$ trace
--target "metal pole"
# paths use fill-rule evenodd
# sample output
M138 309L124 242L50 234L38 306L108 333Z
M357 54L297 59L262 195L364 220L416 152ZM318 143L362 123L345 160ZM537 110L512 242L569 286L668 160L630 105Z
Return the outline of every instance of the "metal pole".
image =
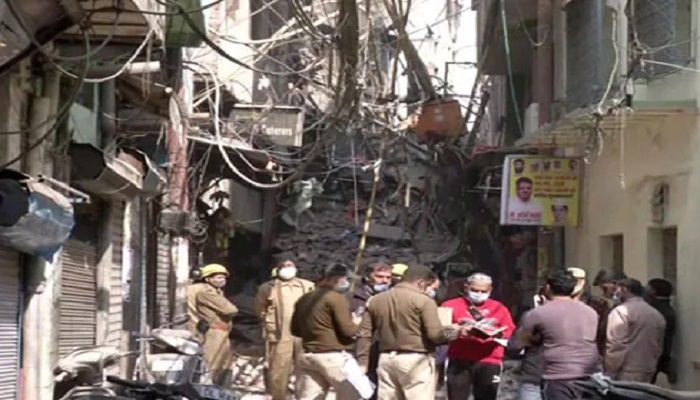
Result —
M48 262L38 257L29 257L25 278L25 309L23 317L22 339L23 351L24 400L38 400L53 397L53 380L52 371L57 359L58 317L55 301L58 289L57 266L60 261ZM46 123L56 112L60 90L60 76L54 71L47 71L44 77L42 90L32 100L30 119L30 131L27 136L30 145L36 143L52 129L52 122ZM24 171L28 174L36 177L53 170L53 161L46 150L53 144L53 138L49 137L46 141L30 150L24 161ZM60 260L59 255L55 255L55 260Z
M168 54L170 58L168 61L173 69L171 77L171 85L174 89L174 93L170 100L170 118L166 143L168 149L169 167L169 206L182 212L189 212L190 202L188 190L187 173L188 166L187 133L188 126L187 119L191 111L191 85L193 84L190 73L185 72L181 67L184 58L181 50L177 49ZM172 243L171 253L175 256L174 272L176 284L173 308L175 315L186 313L186 296L189 273L189 242L187 238L181 237L174 237Z

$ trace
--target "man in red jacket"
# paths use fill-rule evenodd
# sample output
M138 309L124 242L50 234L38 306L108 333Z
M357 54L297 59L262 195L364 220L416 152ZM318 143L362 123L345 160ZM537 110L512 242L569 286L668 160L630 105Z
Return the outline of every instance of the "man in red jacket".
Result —
M446 302L441 306L453 309L453 322L463 326L463 336L450 344L448 352L447 391L449 400L467 400L473 392L474 400L496 400L505 350L503 345L494 340L495 338L509 339L515 327L509 310L501 303L489 298L492 290L492 278L484 273L475 273L468 278L464 286L464 296Z

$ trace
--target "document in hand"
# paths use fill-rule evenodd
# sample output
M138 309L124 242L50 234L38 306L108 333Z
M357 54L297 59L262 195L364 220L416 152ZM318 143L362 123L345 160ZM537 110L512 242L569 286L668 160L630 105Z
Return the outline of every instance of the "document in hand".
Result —
M496 327L490 324L489 321L476 321L469 319L465 319L460 321L460 325L470 328L472 332L480 336L484 336L488 338L493 337L505 331L508 327Z
M375 386L361 369L355 358L348 356L342 369L343 374L351 385L355 388L362 399L370 399L374 393L375 389Z
M442 325L444 326L448 326L452 325L453 319L453 309L448 307L438 307L438 316Z

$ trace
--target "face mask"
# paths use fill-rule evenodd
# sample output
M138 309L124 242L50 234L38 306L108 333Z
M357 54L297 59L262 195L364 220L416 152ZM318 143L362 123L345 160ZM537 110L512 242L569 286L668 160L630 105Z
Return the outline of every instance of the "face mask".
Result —
M623 300L620 295L619 292L617 292L613 294L612 301L614 305L618 305L622 303L623 301Z
M377 294L385 291L388 290L389 286L388 284L376 284L372 286L372 289L375 294Z
M476 304L480 304L484 302L490 297L490 293L485 293L468 291L467 296L468 298L471 302Z
M434 289L430 289L426 291L426 293L429 297L434 298L436 297L436 291Z
M295 277L297 273L297 269L294 267L287 267L280 269L278 272L278 277L283 280L289 280Z
M346 292L350 289L350 285L351 286L349 281L342 281L336 285L335 290L342 293Z

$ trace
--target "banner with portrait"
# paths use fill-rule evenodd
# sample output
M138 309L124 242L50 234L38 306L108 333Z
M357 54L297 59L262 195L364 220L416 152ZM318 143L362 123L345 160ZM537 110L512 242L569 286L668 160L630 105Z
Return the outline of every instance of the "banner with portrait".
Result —
M576 227L579 220L580 189L582 170L582 161L577 158L570 158L524 155L508 155L504 161L501 201L500 224L509 225Z

